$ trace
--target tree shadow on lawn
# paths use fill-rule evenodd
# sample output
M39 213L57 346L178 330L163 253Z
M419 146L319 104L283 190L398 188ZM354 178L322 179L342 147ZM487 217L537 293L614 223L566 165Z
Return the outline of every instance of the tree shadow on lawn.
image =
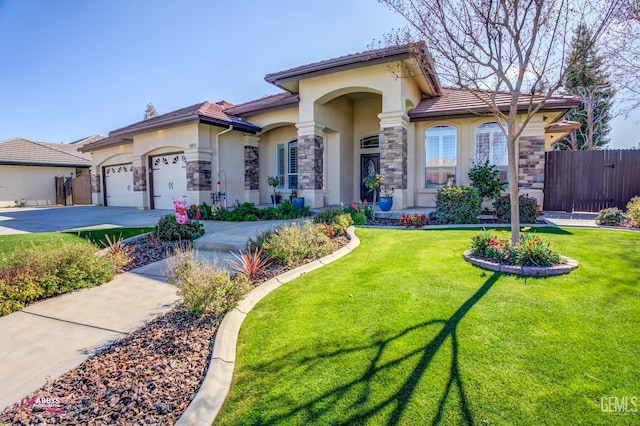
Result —
M294 368L301 367L309 373L317 363L332 359L340 363L339 357L358 352L375 350L375 354L368 369L357 378L345 384L325 392L303 404L290 406L286 412L263 418L266 423L286 423L301 415L306 416L309 422L320 419L325 415L335 414L337 402L355 392L358 394L356 402L350 408L356 412L336 421L332 419L331 424L349 424L365 422L373 417L388 416L385 423L394 425L400 423L410 401L420 381L425 379L427 371L434 358L443 347L448 338L451 338L451 363L446 384L438 402L437 409L430 423L434 425L442 423L444 410L448 402L455 402L455 391L458 395L458 409L461 419L467 424L474 424L473 416L465 390L459 364L457 328L460 322L470 310L491 288L502 274L496 272L447 319L435 319L414 325L388 338L378 340L370 345L348 348L317 354L312 357L301 357ZM399 380L400 387L382 401L373 406L367 405L371 395L371 387L375 383L377 375L393 372L389 371L414 357L419 357L418 362L406 378ZM427 343L392 360L383 361L384 351L408 334L432 326L442 326L441 330ZM274 373L274 366L278 374L291 365L284 358L274 362L270 361L262 366ZM290 353L287 357L294 355Z

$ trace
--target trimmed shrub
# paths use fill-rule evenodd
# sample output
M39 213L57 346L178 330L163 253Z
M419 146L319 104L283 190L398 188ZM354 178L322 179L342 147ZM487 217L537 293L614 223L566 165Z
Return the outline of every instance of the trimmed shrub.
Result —
M164 215L155 226L155 234L159 239L168 241L195 240L204 234L204 226L199 221L193 220L188 224L178 224L174 215Z
M352 200L349 206L342 203L341 204L343 212L350 214L355 225L365 225L368 219L372 219L373 215L373 210L372 205L370 205L366 199L361 202L357 202Z
M327 209L317 214L313 219L314 223L321 223L330 226L333 230L333 235L345 235L348 227L352 225L354 222L351 215L339 209Z
M617 226L621 225L623 218L623 212L616 207L603 209L599 212L596 218L596 223L600 225Z
M267 230L257 233L255 239L250 237L247 243L247 250L251 251L255 251L263 247L266 242L274 233L274 230Z
M629 219L632 226L636 227L640 227L640 196L634 196L628 203L626 207L626 214Z
M520 223L536 223L536 219L539 214L540 210L536 197L530 197L526 194L519 196L519 206ZM504 223L511 223L511 213L510 198L508 194L497 198L494 202L493 205L495 209L495 216L498 221Z
M212 218L212 207L205 202L202 202L198 207L199 211L201 215L201 220L211 220Z
M435 216L438 222L444 224L466 224L478 222L477 216L481 214L481 199L476 189L471 187L458 186L441 188L438 192L436 199L436 209Z
M481 198L491 200L499 196L507 182L500 180L497 176L499 172L495 165L491 164L487 161L480 164L474 162L473 167L469 170L468 175L471 182L471 186L477 190Z
M290 201L285 199L276 207L270 207L262 209L255 207L254 203L246 202L240 204L232 210L218 209L212 213L212 219L215 220L239 222L245 221L268 220L288 220L308 216L309 210L309 206L304 206L301 208L294 206Z
M247 293L250 287L248 279L245 274L238 274L232 278L226 269L196 259L194 253L190 250L178 250L174 259L169 266L170 275L168 280L177 287L177 294L182 298L186 308L197 316L208 314L216 316L221 316L234 307L243 295Z
M4 258L0 272L0 313L4 315L16 310L22 309L27 303L78 289L100 285L110 280L114 274L114 263L108 255L96 256L96 250L94 246L84 242L66 242L61 245L51 243L35 246L22 246L15 249Z
M265 242L263 245L265 252L272 260L275 263L287 266L295 265L300 263L304 260L313 260L329 254L335 250L336 246L323 231L324 225L310 222L306 222L302 225L293 223L276 230Z

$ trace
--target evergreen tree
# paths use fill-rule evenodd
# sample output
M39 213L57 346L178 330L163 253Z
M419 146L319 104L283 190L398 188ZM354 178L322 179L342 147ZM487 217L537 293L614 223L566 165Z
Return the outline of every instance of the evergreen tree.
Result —
M609 142L608 136L610 129L614 91L605 68L604 58L600 55L597 48L593 42L593 35L585 24L580 24L575 30L566 64L567 70L563 82L563 86L566 92L581 97L581 103L574 111L567 116L568 120L581 122L581 127L555 144L554 149L567 150L592 150L606 147Z
M150 118L158 116L158 113L152 103L147 103L143 118L146 120Z

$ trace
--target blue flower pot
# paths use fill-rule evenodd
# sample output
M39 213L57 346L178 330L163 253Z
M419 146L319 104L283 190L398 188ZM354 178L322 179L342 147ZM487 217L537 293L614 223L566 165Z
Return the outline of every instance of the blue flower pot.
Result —
M299 208L303 208L305 200L304 197L298 197L293 199L293 205Z
M391 197L381 197L379 200L378 204L381 210L384 211L388 211L392 208L393 202L393 198Z

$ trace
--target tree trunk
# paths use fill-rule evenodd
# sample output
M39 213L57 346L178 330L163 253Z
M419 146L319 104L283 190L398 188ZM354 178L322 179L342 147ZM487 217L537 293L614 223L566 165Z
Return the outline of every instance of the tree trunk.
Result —
M507 145L509 162L509 177L508 175L511 212L511 239L514 246L519 240L519 205L518 182L518 163L519 151L516 137L514 136L515 130L515 119L509 121Z

